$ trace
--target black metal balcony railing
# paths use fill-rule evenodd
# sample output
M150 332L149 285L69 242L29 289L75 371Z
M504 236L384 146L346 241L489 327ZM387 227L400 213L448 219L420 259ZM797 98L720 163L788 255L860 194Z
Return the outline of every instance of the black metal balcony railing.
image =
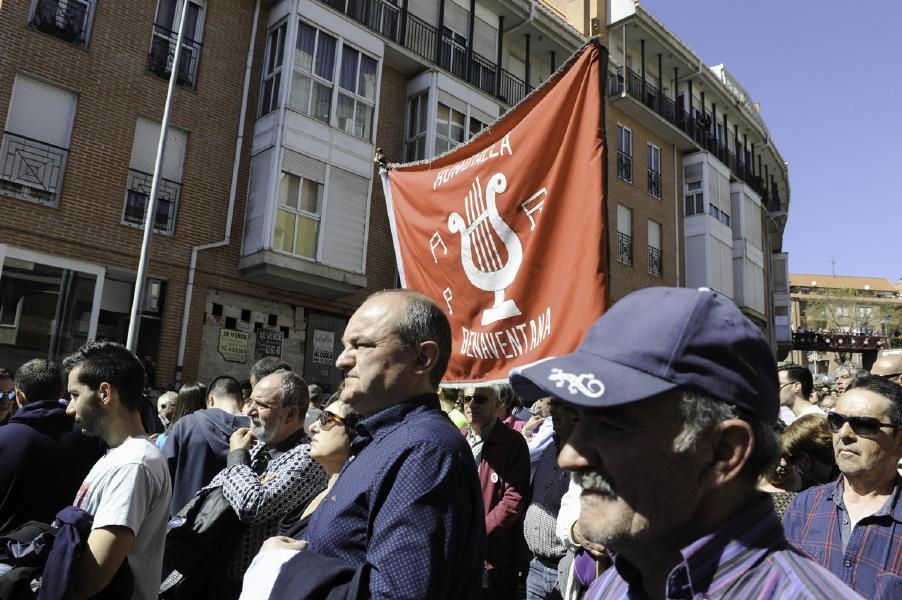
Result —
M439 65L458 77L465 80L509 104L514 105L524 98L532 89L525 82L503 69L489 59L473 51L468 52L465 45L440 32L433 26L412 14L407 13L388 0L319 0L324 4L344 14L394 42L403 46L429 61ZM437 39L440 34L441 38L437 54Z
M861 334L855 334L847 332L827 332L801 331L792 333L792 349L795 350L827 352L848 351L854 352L873 351L889 347L887 337L879 333Z
M143 227L145 223L147 206L151 191L153 175L135 170L129 170L128 190L124 215L124 222ZM155 232L172 233L174 229L174 225L180 191L180 184L161 178L159 183L154 223Z
M148 58L148 71L156 74L165 79L169 79L174 60L177 38L177 32L154 24L151 48ZM195 84L197 68L203 44L183 36L182 46L176 75L178 84L192 88Z
M631 156L622 151L618 150L617 155L617 176L625 181L632 182L632 160Z
M73 43L84 43L87 26L87 20L90 6L86 0L38 0L31 23L37 29Z
M633 256L632 237L624 233L618 231L617 236L617 260L622 263L629 266L633 265Z
M662 182L661 174L659 172L649 169L648 172L648 193L656 198L661 198Z
M660 249L648 245L648 273L661 279L663 271L662 253Z
M9 132L4 132L0 149L0 190L7 194L23 199L51 205L56 204L68 153L67 149L59 147Z
M676 106L673 100L663 95L658 88L648 81L643 81L641 75L626 67L624 77L624 67L618 67L615 73L608 77L608 93L612 96L618 96L624 93L632 97L682 131L703 149L713 154L722 162L729 167L734 176L748 185L759 195L767 207L779 207L779 197L775 190L770 190L762 177L755 175L750 166L743 159L738 159L716 135L716 128L710 115L700 115L694 116Z

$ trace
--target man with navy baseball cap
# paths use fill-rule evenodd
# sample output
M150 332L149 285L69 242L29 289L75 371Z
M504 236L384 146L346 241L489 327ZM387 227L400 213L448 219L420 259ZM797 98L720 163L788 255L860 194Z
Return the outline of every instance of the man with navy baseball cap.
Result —
M578 410L577 425L560 453L559 462L582 488L579 530L588 541L606 546L615 556L614 567L600 576L589 589L586 599L637 597L641 598L744 597L857 597L840 580L788 545L768 495L757 492L755 483L780 455L779 439L773 428L779 408L776 362L772 351L762 333L724 296L706 289L647 288L624 297L593 325L576 352L516 369L509 376L514 391L526 400L552 395Z

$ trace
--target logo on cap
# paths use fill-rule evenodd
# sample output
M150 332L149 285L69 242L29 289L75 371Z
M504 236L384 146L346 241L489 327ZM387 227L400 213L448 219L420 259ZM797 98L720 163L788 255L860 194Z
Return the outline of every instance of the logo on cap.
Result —
M579 393L591 398L597 398L602 396L605 391L605 387L603 383L595 377L594 373L582 373L578 375L565 372L559 368L552 368L548 379L556 384L556 388L562 388L566 383L568 386L568 393L573 394Z

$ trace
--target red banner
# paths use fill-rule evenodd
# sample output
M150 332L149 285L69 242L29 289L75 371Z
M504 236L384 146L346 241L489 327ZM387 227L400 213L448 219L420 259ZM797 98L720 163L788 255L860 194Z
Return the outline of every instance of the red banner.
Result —
M606 50L593 41L584 46L552 79L474 139L431 161L391 167L382 173L402 285L432 297L449 315L453 336L452 356L444 381L457 384L506 380L510 368L575 350L587 330L608 306L605 177L606 152L603 117Z

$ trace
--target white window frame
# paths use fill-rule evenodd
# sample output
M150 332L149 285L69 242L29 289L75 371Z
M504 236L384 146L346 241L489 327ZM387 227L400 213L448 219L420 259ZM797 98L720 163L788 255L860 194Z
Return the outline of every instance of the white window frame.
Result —
M155 12L149 53L153 52L153 45L156 38L162 39L169 44L174 44L177 38L177 34L180 24L183 7L186 1L198 7L198 17L195 24L195 30L191 32L186 31L183 33L182 52L179 61L186 60L184 52L192 54L188 68L188 74L190 78L190 84L185 87L196 88L198 70L200 59L207 6L205 0L173 0L175 4L172 22L167 28L172 32L169 36L164 35L156 30L156 26L166 27L158 23L159 11L164 0L158 0ZM167 64L168 68L172 69L173 65Z
M287 20L282 20L271 28L267 35L260 94L258 117L262 117L276 110L280 105L280 94L284 81L285 43L287 31ZM268 85L271 86L268 105L263 103L267 95L265 91ZM281 59L277 65L272 55L273 50L277 55L281 55ZM272 63L272 69L268 71L270 63ZM275 36L275 46L272 41Z
M336 35L304 20L299 20L299 26L294 51L296 57L300 51L297 46L301 40L300 26L302 25L314 30L315 34L311 71L304 70L297 66L297 59L293 60L292 87L289 91L288 108L296 111L312 119L332 125L336 107L336 81L338 77L342 60L342 40ZM332 70L329 80L316 72L316 62L322 36L326 36L334 41L334 52ZM328 112L324 119L312 113L312 105L314 98L314 82L329 89L329 105ZM292 96L294 82L299 78L310 80L309 94L307 100L307 106L300 110L295 109Z
M65 5L65 9L68 9L69 5L75 4L85 6L86 10L83 20L81 33L77 39L69 42L73 44L87 47L91 34L96 4L96 0L33 0L32 6L29 16L29 23L34 27L39 28L34 22L40 8L44 5L48 7L48 11L51 5L56 4L58 11L60 10L60 5ZM61 31L65 31L64 27L65 23L60 20L61 15L57 12L55 21ZM49 36L54 34L48 32Z
M407 111L405 121L405 162L424 160L426 157L429 128L429 106L430 90L427 88L407 98ZM420 141L422 145L421 147L422 153L417 152L417 145ZM423 122L423 129L419 129L419 122ZM411 129L415 129L413 137L410 135Z
M467 140L468 129L467 112L462 112L440 101L437 101L436 108L435 131L435 139L437 144L440 139L448 144L448 148L440 153L436 151L436 155L449 151ZM463 117L463 121L461 125L463 140L456 141L450 137L452 118L455 113ZM444 134L440 133L438 113L439 106L443 106L449 110L448 114L447 127Z
M319 262L321 253L321 233L325 199L325 184L290 172L281 171L277 190L276 215L273 221L273 241L270 245L274 251L305 259ZM317 222L316 233L316 239L314 245L314 256L309 256L297 252L296 244L300 217ZM291 239L293 247L291 251L275 247L275 229L278 222L278 214L279 210L295 215L294 228ZM294 177L298 179L298 194L297 201L298 209L280 203L282 183L286 177ZM318 213L311 212L300 207L304 186L304 181L308 181L318 186Z
M379 60L368 53L339 38L340 48L340 56L336 66L337 72L335 87L335 108L334 112L335 126L344 132L369 142L373 139L376 108L376 93L378 89L379 69ZM359 87L360 79L360 69L365 57L375 62L375 79L373 83L373 99L371 100L359 94L359 90L347 90L341 83L341 69L346 58L346 54L349 50L357 53L357 63L355 69L354 81ZM343 95L350 99L354 107L351 121L356 131L350 131L338 126L338 98ZM370 109L369 135L360 135L356 132L357 112L362 104Z
M704 191L702 181L687 182L684 194L684 217L691 217L705 214ZM690 211L690 205L693 210Z

